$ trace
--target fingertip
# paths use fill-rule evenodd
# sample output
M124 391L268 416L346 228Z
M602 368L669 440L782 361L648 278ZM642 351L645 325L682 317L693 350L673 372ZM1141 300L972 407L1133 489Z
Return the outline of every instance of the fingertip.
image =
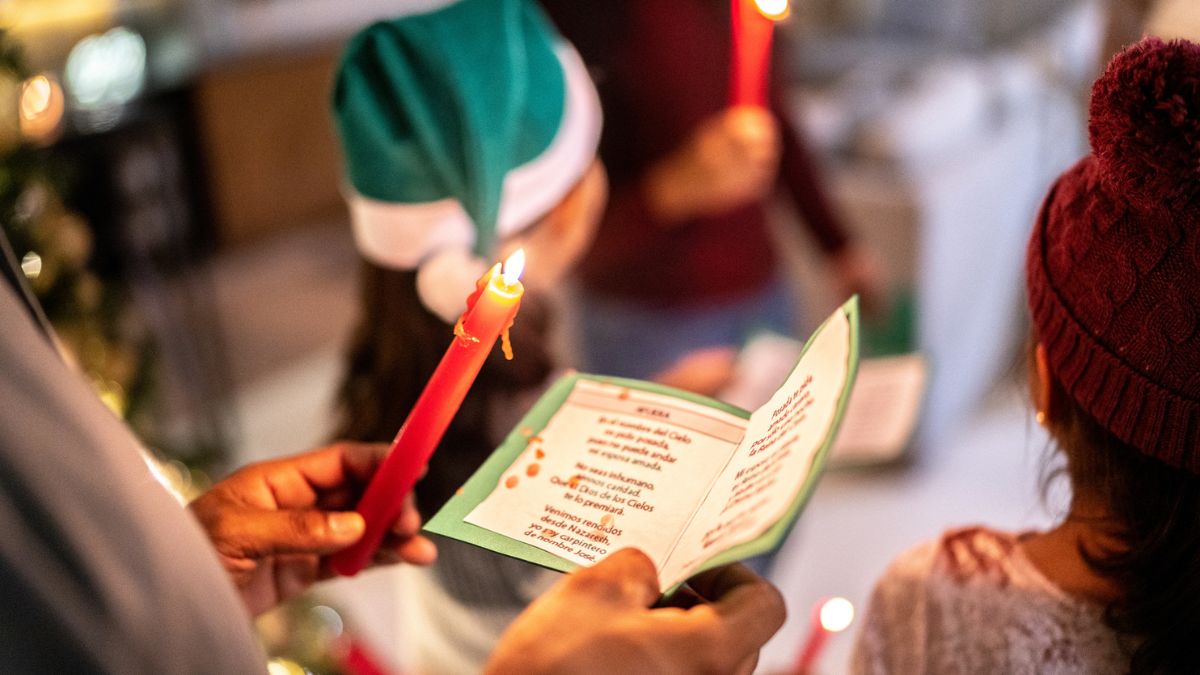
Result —
M397 543L381 546L377 551L374 557L375 563L379 565L388 565L402 563L418 566L427 566L433 564L437 558L437 550L435 544L426 537L414 536Z
M571 583L582 593L624 601L647 607L660 596L660 587L655 564L644 552L633 548L626 548L613 553L592 567L579 570L571 575Z
M609 556L606 560L611 561L611 565L619 565L626 568L640 577L657 579L657 569L655 564L645 552L636 548L628 547L619 550Z
M329 530L335 540L348 543L356 541L361 537L365 529L365 521L361 514L353 511L337 512L328 514L327 521Z
M414 536L420 529L422 520L420 515L410 500L397 519L393 527L393 532L398 535L404 537Z
M416 536L405 543L401 548L401 556L404 561L410 564L421 566L427 566L432 564L436 561L438 553L436 546L433 541L425 537L420 536Z

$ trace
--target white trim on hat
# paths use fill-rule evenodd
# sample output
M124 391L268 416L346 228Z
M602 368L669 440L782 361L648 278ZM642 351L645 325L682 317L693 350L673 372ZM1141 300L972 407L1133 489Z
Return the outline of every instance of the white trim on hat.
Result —
M560 43L554 49L564 72L566 96L561 124L550 144L538 157L508 172L504 180L497 229L498 238L511 235L527 227L557 204L581 178L593 161L600 135L602 119L598 97L581 58L570 44ZM349 189L347 199L357 248L364 257L380 266L399 269L413 269L434 252L447 248L471 248L475 242L475 228L459 201L453 198L421 203L391 203L368 198Z

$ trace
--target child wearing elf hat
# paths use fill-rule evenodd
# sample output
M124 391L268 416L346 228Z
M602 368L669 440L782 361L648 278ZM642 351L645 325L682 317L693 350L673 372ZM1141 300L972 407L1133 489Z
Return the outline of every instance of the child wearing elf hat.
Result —
M1031 236L1026 261L1029 305L1033 324L1031 391L1037 418L1063 453L1073 495L1067 515L1047 532L1007 533L980 527L952 531L899 557L877 585L855 656L855 673L1198 673L1200 667L1200 509L1200 44L1148 38L1117 55L1092 90L1089 132L1093 153L1064 173L1049 192Z
M484 367L415 491L420 510L434 513L491 452L512 420L513 396L536 389L555 367L547 343L551 319L546 294L588 245L606 195L606 180L595 158L601 122L597 97L578 55L554 33L539 9L524 0L435 0L423 3L423 12L372 25L351 40L343 57L334 92L334 115L345 153L348 199L356 244L363 258L361 313L339 399L341 414L339 437L377 441L391 440L437 364L478 277L518 245L525 248L529 263L523 279L527 292L511 336L516 359L506 362L497 351ZM553 579L538 568L457 542L441 541L437 565L404 587L403 608L413 616L403 627L420 672L478 671L504 626Z

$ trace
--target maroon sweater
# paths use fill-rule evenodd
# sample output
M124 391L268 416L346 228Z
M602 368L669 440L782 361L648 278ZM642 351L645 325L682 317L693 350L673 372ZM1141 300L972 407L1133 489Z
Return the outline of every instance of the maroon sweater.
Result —
M669 225L657 222L648 208L640 183L647 168L685 143L695 128L728 105L731 53L729 0L542 0L563 35L576 45L590 69L601 96L605 117L600 153L611 182L610 203L593 247L579 269L583 287L596 294L652 307L700 305L741 296L764 288L775 276L777 262L762 203L748 203L728 212ZM824 251L833 253L846 244L846 235L828 205L814 165L782 106L781 59L775 58L771 106L780 120L783 137L780 183L794 201L809 228Z

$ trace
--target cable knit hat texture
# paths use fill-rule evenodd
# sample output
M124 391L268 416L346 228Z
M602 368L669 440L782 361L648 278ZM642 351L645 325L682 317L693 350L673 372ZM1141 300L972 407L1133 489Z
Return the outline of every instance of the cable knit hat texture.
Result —
M1038 340L1046 347L1050 369L1072 398L1103 427L1126 443L1175 467L1200 474L1200 206L1200 45L1181 40L1168 42L1149 37L1129 47L1114 58L1092 89L1089 130L1092 153L1060 176L1046 198L1029 243L1026 269L1029 303Z

